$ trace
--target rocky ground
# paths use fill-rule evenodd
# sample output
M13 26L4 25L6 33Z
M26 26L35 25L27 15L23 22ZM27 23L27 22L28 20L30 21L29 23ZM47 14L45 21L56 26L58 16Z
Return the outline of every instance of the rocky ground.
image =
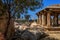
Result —
M31 29L29 30L27 29L23 31L17 30L16 31L14 36L15 38L11 40L56 40L60 39L59 35L60 37L60 34L50 34L49 36L49 32L45 33L45 32L40 30L39 32L37 29ZM51 32L50 31L50 33L51 33Z

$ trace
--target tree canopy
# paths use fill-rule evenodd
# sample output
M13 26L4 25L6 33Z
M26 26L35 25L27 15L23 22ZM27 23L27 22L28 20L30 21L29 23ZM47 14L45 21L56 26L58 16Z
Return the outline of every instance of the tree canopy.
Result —
M30 15L25 15L25 20L27 20L28 21L30 17Z
M6 10L9 10L12 15L14 16L15 14L22 13L26 13L28 9L29 10L35 10L37 8L42 7L42 0L0 0L0 11L2 11L6 12Z

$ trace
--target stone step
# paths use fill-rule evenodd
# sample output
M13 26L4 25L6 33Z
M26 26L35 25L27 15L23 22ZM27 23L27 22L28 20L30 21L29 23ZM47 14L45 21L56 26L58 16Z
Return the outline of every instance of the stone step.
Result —
M48 28L45 28L46 30L51 31L60 31L60 27L52 27Z
M45 33L50 34L60 34L60 31L48 31Z

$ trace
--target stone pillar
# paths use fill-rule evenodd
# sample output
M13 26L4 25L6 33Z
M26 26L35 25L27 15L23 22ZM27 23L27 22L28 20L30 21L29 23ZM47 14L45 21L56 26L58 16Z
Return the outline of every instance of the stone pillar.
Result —
M46 24L46 19L44 18L46 18L45 14L42 14L42 26L45 26Z
M47 15L47 25L48 27L51 26L51 21L50 12L48 12Z
M37 22L39 25L39 14L38 16Z
M58 25L58 14L56 12L54 15L54 25Z
M39 24L39 17L38 15L37 23Z
M42 15L40 13L39 20L40 18L39 22L41 26L42 24Z

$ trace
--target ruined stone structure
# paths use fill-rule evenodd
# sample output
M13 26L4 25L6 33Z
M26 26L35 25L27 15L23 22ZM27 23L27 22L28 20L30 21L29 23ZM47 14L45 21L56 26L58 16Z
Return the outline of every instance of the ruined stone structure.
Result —
M37 13L37 16L38 16L38 21L36 22L41 25L40 26L44 27L44 28L51 28L51 30L53 29L53 30L57 30L57 29L60 30L60 27L58 27L59 26L58 19L59 17L58 16L60 15L60 4L56 4L56 5L49 6L48 7L40 11L40 12ZM54 29L55 28L55 29Z

